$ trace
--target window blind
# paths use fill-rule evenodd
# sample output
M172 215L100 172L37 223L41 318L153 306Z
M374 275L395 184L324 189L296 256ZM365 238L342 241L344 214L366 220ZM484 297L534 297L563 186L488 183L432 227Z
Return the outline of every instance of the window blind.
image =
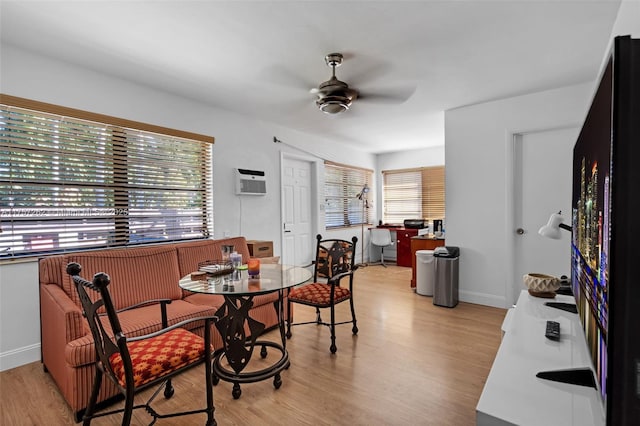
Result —
M371 185L372 170L370 170L343 165L329 162L325 162L325 224L326 228L344 227L348 226L359 225L363 223L370 223L370 210L366 196L362 201L356 197L362 190L365 184Z
M65 115L13 106L2 102L0 109L0 257L19 256L92 248L98 248L173 241L207 237L212 226L211 203L212 189L211 142L197 140ZM43 104L47 110L56 109L47 104ZM91 113L81 112L77 115L91 116Z
M383 171L383 219L385 223L394 223L401 224L405 219L420 218L427 220L440 219L445 218L445 170L444 166Z

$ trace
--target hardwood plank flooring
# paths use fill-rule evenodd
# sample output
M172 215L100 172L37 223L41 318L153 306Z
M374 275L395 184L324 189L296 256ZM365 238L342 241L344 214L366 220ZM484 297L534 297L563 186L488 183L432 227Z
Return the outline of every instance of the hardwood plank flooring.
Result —
M431 298L418 295L409 288L411 269L394 266L371 266L357 270L355 296L359 333L353 337L350 325L337 326L337 355L329 352L329 328L311 325L293 327L293 338L287 342L292 367L282 373L283 386L275 391L271 381L242 385L242 397L237 401L231 397L231 383L221 382L215 388L216 419L219 425L415 425L462 426L475 424L475 408L500 343L500 327L506 310L465 303L461 303L453 309L433 306ZM42 365L37 362L0 373L0 405L2 425L73 425L72 414L49 375L43 372ZM204 405L204 366L190 371L174 381L175 395L169 400L159 397L155 406L160 413L180 409L197 409ZM157 425L182 425L205 424L204 414L159 421ZM316 316L311 308L295 305L296 321L311 320ZM94 419L93 425L120 425L121 415ZM148 424L151 418L142 410L134 414L133 424ZM348 302L338 307L337 319L349 319ZM141 401L152 393L151 389L136 398ZM276 341L278 332L272 331L266 335Z

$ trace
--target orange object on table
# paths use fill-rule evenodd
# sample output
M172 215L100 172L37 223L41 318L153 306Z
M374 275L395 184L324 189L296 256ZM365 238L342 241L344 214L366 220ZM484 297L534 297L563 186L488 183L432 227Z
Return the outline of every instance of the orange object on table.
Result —
M247 263L248 273L251 276L256 276L260 274L260 263L261 263L259 258L250 258Z

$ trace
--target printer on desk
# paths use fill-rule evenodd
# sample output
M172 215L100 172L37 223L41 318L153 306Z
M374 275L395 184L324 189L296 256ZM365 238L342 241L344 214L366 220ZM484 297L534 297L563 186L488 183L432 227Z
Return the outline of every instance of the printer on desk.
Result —
M404 228L409 229L422 229L426 228L424 219L405 219L403 222Z
M433 234L435 238L440 239L444 239L444 235L443 220L434 220L432 225L427 221L423 219L404 219L404 229L418 229L418 236L430 235Z

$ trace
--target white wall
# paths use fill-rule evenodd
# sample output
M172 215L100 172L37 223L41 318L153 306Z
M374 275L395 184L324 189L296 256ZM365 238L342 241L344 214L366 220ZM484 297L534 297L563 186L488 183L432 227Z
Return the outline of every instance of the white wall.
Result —
M440 145L426 148L387 153L377 155L377 163L378 176L381 176L381 171L407 168L436 166L443 165L445 161L444 139Z
M507 300L507 285L511 284L505 263L511 258L506 248L512 235L505 227L509 217L506 185L508 145L512 133L574 125L581 123L591 95L591 83L466 107L449 111L445 115L445 136L447 236L447 244L461 247L460 270L460 300L502 307L506 307L513 302Z
M0 371L11 368L40 359L40 327L39 304L38 271L36 262L28 262L5 265L0 265Z
M511 233L504 226L508 219L506 171L509 139L512 133L582 124L596 86L596 81L580 85L461 108L445 112L445 134L447 245L461 246L460 273L460 300L500 307L506 307L512 303L507 298L508 274L503 262L511 256L506 250ZM622 1L610 40L619 35L630 35L640 38L640 1ZM608 57L609 49L603 53L603 58Z
M603 54L603 59L600 69L604 69L605 66L609 57L609 52L613 45L613 40L615 36L624 36L629 35L635 38L640 38L640 1L636 0L622 0L612 32L607 50ZM593 90L595 91L596 87L594 82Z
M375 169L375 156L352 149L338 141L328 140L248 118L183 98L38 55L11 46L1 45L1 93L183 130L215 136L213 169L214 193L214 237L243 235L249 239L273 240L275 255L281 253L280 196L280 161L282 152L304 155L321 161L325 159L371 169ZM0 370L38 360L40 355L38 276L37 265L35 261L28 263L0 265L0 324ZM233 168L265 170L268 194L264 196L235 196ZM323 212L319 209L316 213L319 232L331 237L350 238L354 235L360 236L359 226L325 233ZM325 200L320 189L318 196L320 204ZM273 144L274 136L285 143Z

